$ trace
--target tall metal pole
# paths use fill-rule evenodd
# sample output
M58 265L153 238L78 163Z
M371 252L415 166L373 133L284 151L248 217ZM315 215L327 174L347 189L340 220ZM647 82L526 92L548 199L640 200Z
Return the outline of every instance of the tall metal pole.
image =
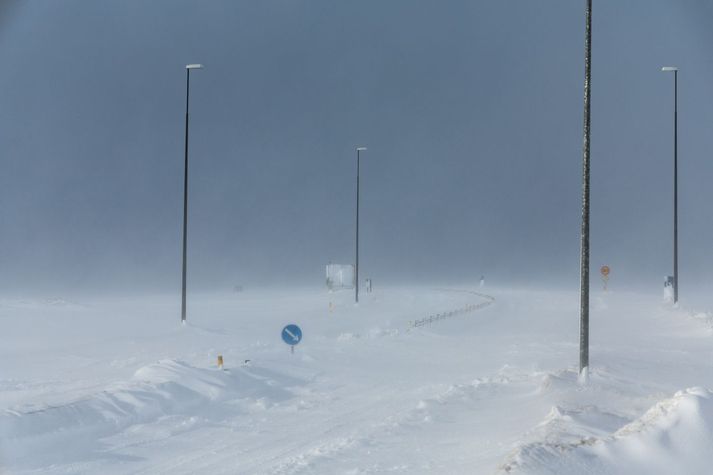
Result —
M191 68L186 67L186 100L185 123L184 169L184 188L183 211L182 255L182 295L181 318L183 324L186 320L186 286L187 264L187 222L188 200L188 141L189 119L189 96L190 74Z
M186 307L187 253L187 224L188 202L188 148L189 126L189 102L190 80L190 73L192 69L201 69L204 67L200 64L188 64L186 67L186 99L185 122L184 164L184 187L183 210L182 256L182 295L181 318L183 324L186 320Z
M678 68L669 66L661 68L663 72L674 72L674 221L673 230L674 234L673 239L673 282L674 304L678 302L678 292L679 288L678 271L678 160L677 155L678 149L677 127L678 88Z
M356 147L357 155L357 167L356 186L357 190L356 197L356 240L355 238L356 245L355 268L355 303L358 303L359 299L359 218L360 186L360 152L368 149L365 147Z
M361 148L357 148L357 171L356 186L357 190L356 199L356 236L355 277L355 303L358 303L359 299L359 217L360 185L360 154Z
M584 128L583 151L583 172L581 242L580 269L580 355L579 366L580 374L584 374L589 365L589 265L590 249L589 245L590 225L590 135L591 113L590 105L591 97L591 37L592 15L592 0L586 0L585 66L584 99Z
M679 288L678 273L678 188L677 143L677 78L678 70L674 70L674 94L675 98L674 111L674 257L674 270L674 304L678 302L678 292Z

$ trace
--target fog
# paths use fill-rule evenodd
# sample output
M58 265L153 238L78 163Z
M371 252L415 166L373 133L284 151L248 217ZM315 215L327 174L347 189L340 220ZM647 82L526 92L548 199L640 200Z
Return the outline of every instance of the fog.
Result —
M185 63L201 62L206 68L191 74L188 270L190 290L275 285L322 285L327 262L353 263L356 145L369 147L362 157L360 274L379 283L474 281L484 274L489 282L545 283L578 287L581 189L584 3L569 0L397 1L200 1L0 0L0 286L3 292L180 291L185 83ZM679 66L680 298L685 299L686 286L713 282L712 174L713 124L713 4L705 0L595 0L593 18L592 166L592 265L612 267L611 283L659 287L672 266L673 77L659 71L665 65Z

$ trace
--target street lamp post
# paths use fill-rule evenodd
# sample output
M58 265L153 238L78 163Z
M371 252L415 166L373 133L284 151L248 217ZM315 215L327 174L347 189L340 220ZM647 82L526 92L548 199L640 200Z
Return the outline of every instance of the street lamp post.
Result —
M590 104L591 100L591 61L592 49L591 45L592 9L592 0L587 0L586 9L585 54L584 112L583 166L581 242L580 267L580 355L579 368L581 376L585 382L588 376L589 358L589 277L590 243L590 136L591 114Z
M678 215L678 188L677 184L678 180L677 161L677 83L678 67L662 67L663 72L674 72L674 217L673 258L673 282L674 304L678 302Z
M355 303L358 303L359 299L359 223L360 181L360 152L368 150L366 147L356 147L357 155L357 166L356 187L357 191L356 196L356 236L355 243L356 241L355 272Z
M186 67L186 101L185 124L184 168L184 188L183 211L182 255L182 296L181 319L183 324L186 320L186 287L187 265L187 224L188 202L188 159L189 103L190 71L194 69L201 69L204 67L200 64L188 64Z

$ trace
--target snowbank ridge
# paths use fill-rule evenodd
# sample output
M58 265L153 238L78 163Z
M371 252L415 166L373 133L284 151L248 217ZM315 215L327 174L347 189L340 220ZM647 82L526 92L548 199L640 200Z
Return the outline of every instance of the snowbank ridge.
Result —
M673 397L657 403L642 416L607 436L599 437L581 437L576 440L557 438L551 441L528 444L520 448L510 462L500 468L507 473L548 474L564 474L581 473L647 475L680 473L691 474L710 473L713 460L713 391L696 387L677 392ZM554 420L573 416L557 410L549 414L545 424L552 424ZM601 418L595 415L589 424L597 424ZM578 423L587 422L580 414Z
M229 400L246 399L276 401L288 399L292 395L269 378L260 375L260 370L251 368L236 368L229 371L194 367L177 360L162 360L136 370L132 381L114 385L105 390L63 405L35 407L24 407L9 409L0 414L0 438L3 442L3 450L13 454L19 460L32 457L32 453L40 448L45 451L61 450L67 452L67 444L58 442L69 437L79 446L95 444L97 439L120 431L134 424L148 423L169 415L196 413L198 408L203 408L202 414L206 414L204 406Z

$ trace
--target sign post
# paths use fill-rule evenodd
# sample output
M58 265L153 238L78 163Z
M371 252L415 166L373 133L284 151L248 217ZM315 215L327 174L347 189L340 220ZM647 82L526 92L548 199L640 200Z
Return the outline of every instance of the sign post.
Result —
M285 343L291 346L291 353L294 353L294 346L300 343L302 337L302 333L301 328L294 324L289 324L283 328L281 336Z
M604 291L607 291L607 287L610 271L610 270L609 266L605 265L600 268L603 283L604 285Z
M674 276L666 276L664 282L664 300L668 302L674 302Z

